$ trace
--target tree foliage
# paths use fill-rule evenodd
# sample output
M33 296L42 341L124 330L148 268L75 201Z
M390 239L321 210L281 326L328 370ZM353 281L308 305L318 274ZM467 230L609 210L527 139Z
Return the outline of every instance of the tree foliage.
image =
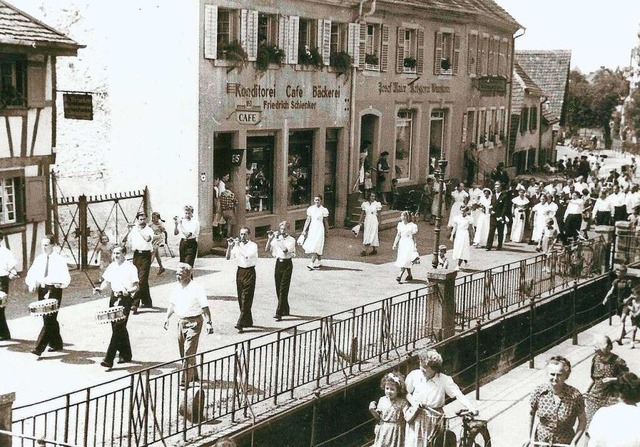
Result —
M628 93L629 86L621 70L613 70L603 67L588 78L578 71L572 69L569 79L569 90L567 102L567 123L571 132L581 128L597 128L602 129L606 148L611 147L611 124L612 116L617 106L621 104Z

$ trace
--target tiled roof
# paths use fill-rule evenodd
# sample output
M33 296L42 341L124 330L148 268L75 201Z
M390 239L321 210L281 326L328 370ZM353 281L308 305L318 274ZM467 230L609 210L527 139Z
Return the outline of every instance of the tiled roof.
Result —
M0 0L0 44L17 45L24 46L54 48L69 50L75 50L84 47L68 37L11 5L3 0Z
M524 100L525 95L523 86L518 82L513 82L512 85L511 111L510 113L519 115L521 112ZM514 79L516 78L516 74L514 72Z
M514 65L514 70L517 75L518 80L521 82L522 86L526 91L526 93L531 95L538 96L544 96L545 94L540 88L529 76L523 68L516 62Z
M560 121L559 117L557 117L551 113L546 103L545 103L542 108L542 117L550 124L554 124L559 122Z
M562 114L570 67L571 55L571 50L519 50L515 52L515 61L543 91L548 96L549 112L559 120Z
M412 4L449 11L475 14L499 20L516 29L522 27L508 12L492 0L407 0L402 3Z

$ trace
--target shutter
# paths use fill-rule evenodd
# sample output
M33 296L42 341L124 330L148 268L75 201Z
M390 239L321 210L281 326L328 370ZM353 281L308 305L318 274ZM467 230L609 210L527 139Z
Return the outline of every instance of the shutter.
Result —
M46 179L43 175L36 177L25 177L25 220L28 222L41 222L47 220L47 196Z
M454 76L458 74L459 69L460 51L460 34L456 32L453 36L453 54L452 69L452 73Z
M257 39L258 17L258 12L251 10L241 10L241 44L247 53L247 61L256 61L257 57Z
M285 51L285 63L288 59L288 29L289 31L288 24L288 16L280 16L278 20L278 40L277 44L279 48Z
M435 37L434 68L434 74L438 75L441 74L441 64L443 52L442 43L443 45L443 36L442 32L438 31L435 33Z
M288 51L287 62L290 64L297 64L298 62L299 33L299 16L289 16L288 24L289 26L288 35Z
M466 113L463 114L462 125L462 134L461 141L462 143L466 143L467 135L467 126L468 114Z
M360 54L360 48L359 39L361 27L365 24L352 23L348 23L347 53L352 57L352 66L358 66Z
M242 9L240 15L240 43L243 49L246 51L248 56L247 42L248 38L248 16L249 10Z
M405 28L399 27L397 30L397 46L396 69L396 73L403 73L404 69L404 54L405 46L404 48L405 40Z
M380 70L385 73L388 69L389 51L389 45L390 27L387 25L382 25L381 53L380 62Z
M358 51L359 56L357 62L358 66L362 69L364 69L365 65L366 48L367 30L367 24L361 22L359 32L359 53Z
M511 66L510 62L511 52L511 42L507 40L506 44L505 59L505 66L504 75L509 81L511 78L511 69L510 71Z
M331 34L331 30L332 24L331 20L324 19L322 26L322 35L323 37L321 46L319 46L319 51L322 56L324 65L328 66L330 62L330 56Z
M424 48L425 34L423 30L417 30L417 43L416 66L416 74L422 74L424 70Z
M493 39L489 39L488 44L488 58L487 71L487 75L492 75L494 74L493 70L494 66L494 41Z
M469 34L468 37L468 74L473 74L474 76L477 72L477 52L478 38L477 34Z
M38 62L33 62L29 61L27 64L27 78L28 82L27 95L27 105L31 108L36 108L45 107L46 103L45 91L46 89L46 79L47 75L46 64Z
M494 60L493 73L494 75L498 75L500 53L500 41L498 36L494 36Z
M217 24L218 8L216 5L206 4L204 11L204 57L208 59L217 59Z
M480 57L478 58L479 66L478 65L479 70L479 74L482 76L487 74L487 65L488 47L489 39L488 35L483 35L482 40L480 46Z
M324 24L324 19L317 19L316 22L316 41L315 43L316 47L321 55L322 55L323 42Z

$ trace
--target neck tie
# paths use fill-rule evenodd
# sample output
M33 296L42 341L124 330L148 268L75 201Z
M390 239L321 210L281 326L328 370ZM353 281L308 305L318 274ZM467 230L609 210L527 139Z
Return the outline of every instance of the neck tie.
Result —
M48 276L49 268L49 255L47 255L46 263L45 266L44 277L46 278Z

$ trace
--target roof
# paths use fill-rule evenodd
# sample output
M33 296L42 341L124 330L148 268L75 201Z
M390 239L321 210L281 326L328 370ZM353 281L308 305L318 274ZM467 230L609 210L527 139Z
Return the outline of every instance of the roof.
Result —
M544 96L545 94L541 88L533 81L522 67L516 62L514 65L514 69L526 93L535 96Z
M546 103L545 103L542 108L542 117L550 124L555 124L559 122L560 118L552 114L549 110Z
M546 96L544 92L533 81L518 63L514 63L514 71L513 76L511 105L512 113L516 114L520 113L524 104L524 99L526 95L530 95L538 97Z
M570 70L571 54L571 50L517 50L515 53L515 61L531 79L548 97L549 113L557 119L560 120L563 114L563 108Z
M3 0L0 0L0 44L37 48L45 48L49 50L57 50L62 52L75 54L78 48L84 47L62 33L34 18Z

